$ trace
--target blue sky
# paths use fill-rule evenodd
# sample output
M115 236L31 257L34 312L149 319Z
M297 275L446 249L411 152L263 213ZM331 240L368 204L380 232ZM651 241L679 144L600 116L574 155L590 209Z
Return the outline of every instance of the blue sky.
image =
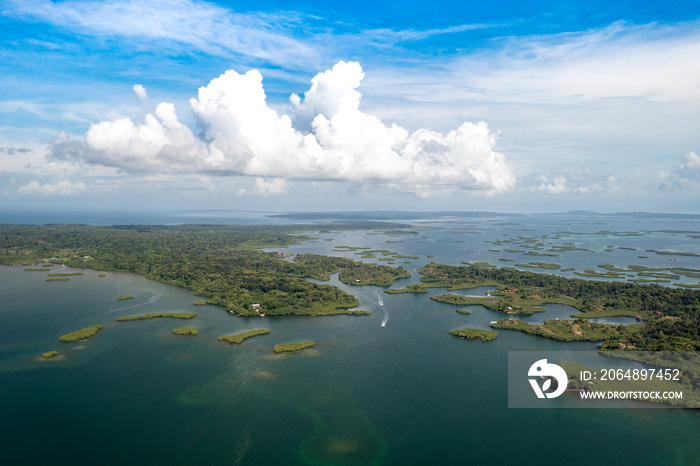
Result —
M700 213L700 3L694 2L511 1L477 2L205 2L194 0L100 1L0 0L0 208L152 209L367 210L375 209L432 210L561 211L583 209L608 212L638 210Z

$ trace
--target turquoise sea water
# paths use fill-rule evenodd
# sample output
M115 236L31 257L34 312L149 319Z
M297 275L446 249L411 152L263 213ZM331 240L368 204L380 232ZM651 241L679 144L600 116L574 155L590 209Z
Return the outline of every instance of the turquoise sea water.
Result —
M66 282L45 282L45 272L24 272L22 267L0 267L0 401L2 408L0 439L4 464L447 464L452 463L493 464L614 464L697 464L700 457L700 412L681 409L509 409L507 401L507 351L581 351L594 349L591 343L559 343L516 332L500 331L497 339L487 344L448 336L448 330L465 327L484 328L499 315L478 306L470 306L471 315L457 314L454 306L430 301L428 294L386 294L381 287L349 287L332 278L331 283L357 296L372 316L237 318L214 306L195 307L193 293L132 275L89 271ZM421 256L419 260L395 259L413 273L411 278L395 282L394 288L420 281L415 269L432 260L456 265L463 261L487 261L500 266L533 261L552 262L581 271L602 264L700 268L700 257L662 256L644 250L658 249L700 253L700 239L692 238L700 223L679 220L547 218L528 217L515 220L499 218L414 222L418 235L389 236L372 232L321 233L318 240L279 250L289 253L314 252L360 258L352 252L332 251L339 245L368 247ZM564 251L557 257L541 257L503 252L504 248L523 249L512 244L497 246L484 241L533 236L549 246L569 242L591 251ZM116 322L115 317L155 312L193 312L199 315L191 321L168 319ZM57 336L98 323L106 327L86 342L60 343ZM268 328L272 332L232 346L215 338L254 328ZM275 355L273 344L314 340L316 347L293 354ZM569 315L571 307L551 305L545 313L527 317L533 322ZM184 325L199 328L199 336L175 336L170 330ZM42 360L41 352L59 350L60 359ZM672 282L698 283L698 278L682 277ZM134 300L116 301L120 295L134 295ZM484 289L459 291L463 294L488 292ZM497 261L504 256L516 259L510 263Z

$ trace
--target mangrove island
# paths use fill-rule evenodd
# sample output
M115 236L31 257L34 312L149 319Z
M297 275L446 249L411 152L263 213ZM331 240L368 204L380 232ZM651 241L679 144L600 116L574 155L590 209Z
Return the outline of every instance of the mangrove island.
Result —
M170 318L187 319L191 319L195 317L198 313L190 312L184 312L176 313L162 312L160 313L154 313L132 316L120 317L115 320L118 321L128 321L149 319L156 318Z
M96 334L100 329L104 328L104 325L96 325L94 326L88 327L71 333L60 336L59 340L63 342L71 342L79 340L88 338Z
M316 344L313 342L299 342L295 343L279 344L273 347L273 351L276 353L287 352L294 352L302 350L308 348L312 347Z
M465 339L485 341L489 341L493 340L498 336L498 332L491 330L486 330L467 328L459 330L453 330L449 331L449 334Z
M270 333L270 330L264 329L254 329L250 330L231 335L222 336L217 339L220 341L226 341L231 344L239 344L246 339L252 337L259 335L268 334Z

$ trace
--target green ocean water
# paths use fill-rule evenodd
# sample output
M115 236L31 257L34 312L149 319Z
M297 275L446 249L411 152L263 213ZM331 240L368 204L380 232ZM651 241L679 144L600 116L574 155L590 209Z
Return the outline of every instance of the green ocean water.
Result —
M0 267L0 444L4 464L284 464L572 464L697 464L700 457L700 411L680 409L508 409L507 370L508 351L581 351L594 349L592 343L562 343L502 330L496 340L486 343L466 341L447 335L448 330L465 327L484 328L499 315L478 306L470 307L471 315L456 314L456 306L433 302L425 295L383 293L384 287L346 287L333 276L332 283L354 294L372 316L237 318L214 306L193 307L193 293L129 274L109 273L102 279L92 270L67 282L45 282L45 273L23 271L23 267ZM283 252L319 252L357 258L350 253L332 252L335 245L379 247L422 258L404 265L414 275L393 285L398 288L420 280L414 269L431 260L457 264L461 261L496 261L505 254L490 252L487 240L512 235L544 235L566 228L626 231L697 228L689 225L619 224L564 225L569 219L558 219L553 226L532 218L529 224L498 226L499 219L466 225L492 229L478 233L449 233L456 224L443 224L443 230L420 230L418 235L390 237L362 232L322 233L318 241L290 247ZM555 258L528 258L555 262L581 270L601 263L636 264L643 249L679 248L700 253L700 240L676 233L647 233L643 236L590 235L556 241L572 241L595 252L570 252ZM168 319L116 322L115 317L155 312L193 312L199 315L191 321ZM98 323L106 327L86 342L60 343L57 336ZM268 328L272 332L232 346L216 340L218 336L255 328ZM648 266L699 267L697 258L648 255ZM316 347L293 354L275 355L271 347L277 343L314 340ZM570 308L553 306L543 315L530 316L532 320L566 316ZM170 329L183 326L198 327L199 336L175 336ZM60 360L42 360L41 352L59 350ZM604 252L611 245L639 248ZM116 301L120 295L134 295L134 300ZM531 228L534 232L515 232L506 229ZM485 293L486 288L461 293Z

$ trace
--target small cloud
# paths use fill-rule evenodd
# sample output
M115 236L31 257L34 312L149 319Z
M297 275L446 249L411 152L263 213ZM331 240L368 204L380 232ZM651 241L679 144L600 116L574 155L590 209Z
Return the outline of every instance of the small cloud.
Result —
M54 184L47 183L42 185L38 181L34 180L23 186L18 189L18 193L25 195L57 195L72 196L77 195L85 191L86 187L83 182L79 182L73 183L66 180L58 182Z
M533 190L540 191L552 194L557 194L564 193L570 191L570 188L567 187L567 181L565 177L561 176L554 177L550 180L546 175L540 175L539 178L540 184L532 188Z
M288 190L289 186L286 180L282 178L274 178L268 181L261 177L255 177L254 184L251 188L240 188L237 192L238 195L252 195L265 196L279 194L286 192Z
M698 187L698 181L700 181L700 157L692 151L685 154L681 157L681 163L672 170L665 170L657 173L657 178L660 184L658 188L663 191L671 191L677 189L693 189Z
M148 100L148 95L146 90L145 87L139 84L135 84L133 87L133 91L134 91L139 101L139 102L144 103Z
M267 182L263 177L256 177L255 182L255 188L259 194L264 195L276 194L280 194L286 192L288 188L288 185L285 179L279 178L275 178Z
M694 152L688 152L682 156L681 160L681 164L677 167L676 172L678 175L684 178L691 179L700 178L700 157Z
M618 180L613 176L602 176L594 174L589 170L570 170L556 173L538 174L534 174L520 178L519 184L531 192L540 192L554 195L568 193L579 194L619 192Z
M0 153L4 153L10 155L24 154L33 152L32 149L24 147L4 146L0 146Z
M67 133L61 131L51 142L48 148L47 157L48 161L66 161L79 162L84 158L86 146L82 140L71 139Z

